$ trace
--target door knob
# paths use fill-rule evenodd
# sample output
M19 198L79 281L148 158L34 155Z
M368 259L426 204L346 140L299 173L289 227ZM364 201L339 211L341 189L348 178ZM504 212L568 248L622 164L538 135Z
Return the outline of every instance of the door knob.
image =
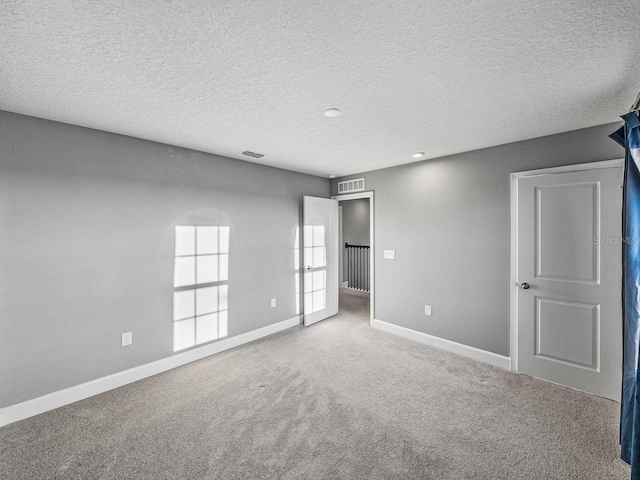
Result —
M529 284L525 282L520 285L522 289L526 289L525 290L530 288L530 284Z
M312 268L311 266L305 265L303 267L304 270L311 270Z

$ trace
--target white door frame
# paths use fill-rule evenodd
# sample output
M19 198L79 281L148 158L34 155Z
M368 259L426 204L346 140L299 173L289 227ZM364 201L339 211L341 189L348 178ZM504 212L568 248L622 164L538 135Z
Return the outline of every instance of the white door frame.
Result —
M339 249L338 253L339 259L339 265L338 269L339 277L338 286L339 284L339 289L343 288L344 261L342 245L343 243L342 206L338 205L338 239Z
M518 294L519 290L518 281L518 183L519 178L550 174L554 174L617 167L624 167L624 158L618 159L563 166L511 173L510 191L511 199L510 256L510 348L511 370L517 373L518 369Z
M331 198L339 202L349 200L362 199L366 198L369 199L370 229L370 273L370 325L372 328L375 316L374 312L375 300L375 267L374 254L375 250L374 223L374 191L365 191L367 192L362 192L332 196Z

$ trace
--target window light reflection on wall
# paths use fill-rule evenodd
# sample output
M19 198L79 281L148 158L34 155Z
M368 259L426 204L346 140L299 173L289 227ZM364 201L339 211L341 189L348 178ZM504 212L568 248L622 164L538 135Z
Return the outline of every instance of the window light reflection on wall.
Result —
M174 339L174 352L228 336L228 284L230 226L175 226L174 287L173 313Z

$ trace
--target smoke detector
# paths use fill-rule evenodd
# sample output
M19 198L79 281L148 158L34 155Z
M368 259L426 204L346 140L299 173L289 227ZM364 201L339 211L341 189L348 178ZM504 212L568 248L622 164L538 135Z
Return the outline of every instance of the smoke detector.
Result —
M336 108L329 108L324 111L324 115L328 117L336 117L340 115L342 113L340 109Z

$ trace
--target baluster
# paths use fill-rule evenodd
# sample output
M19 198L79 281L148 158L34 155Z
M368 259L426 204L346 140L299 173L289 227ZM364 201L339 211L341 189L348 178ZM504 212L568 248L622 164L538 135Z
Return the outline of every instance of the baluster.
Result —
M356 288L359 289L360 287L360 260L359 255L360 249L358 246L356 249L356 257L357 261L356 268Z
M350 268L349 266L350 274L350 281L349 285L352 289L353 287L353 281L354 283L353 274L353 247L350 247Z
M365 263L365 291L369 291L368 282L369 284L369 250L368 247L365 251L366 260Z

